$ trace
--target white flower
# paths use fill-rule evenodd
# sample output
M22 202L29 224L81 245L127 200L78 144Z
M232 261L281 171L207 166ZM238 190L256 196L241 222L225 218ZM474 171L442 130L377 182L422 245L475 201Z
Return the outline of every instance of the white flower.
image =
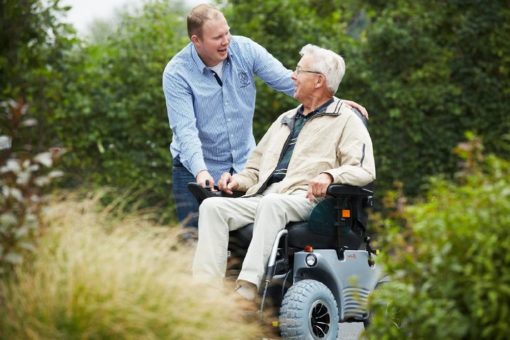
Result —
M52 179L55 178L62 177L64 174L64 172L59 170L53 170L55 171L51 171L48 175L48 177Z
M41 187L45 186L49 184L50 180L47 176L40 176L35 179L34 182L37 186Z
M17 184L23 186L27 185L29 181L31 176L29 171L24 171L20 173L19 173L17 177L16 182Z
M51 167L53 163L52 157L50 152L42 152L44 153L40 153L34 157L34 160L41 164L46 166L47 167Z
M0 173L3 173L12 172L16 174L18 174L21 170L21 168L17 160L13 159L8 159L6 165L4 166L0 169Z
M4 135L1 135L0 138L0 150L10 149L12 146L12 138L8 136Z

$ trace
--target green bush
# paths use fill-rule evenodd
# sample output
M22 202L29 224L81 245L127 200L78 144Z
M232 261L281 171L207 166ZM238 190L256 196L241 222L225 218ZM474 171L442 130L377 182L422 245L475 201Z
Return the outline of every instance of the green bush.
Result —
M41 219L42 210L45 202L42 195L52 180L62 175L62 171L52 170L55 161L62 152L58 149L52 149L37 153L32 142L33 129L38 123L28 112L28 105L22 102L10 101L0 102L0 218L0 275L10 273L13 267L22 263L24 257L32 251L43 226Z
M61 142L70 152L64 161L69 173L68 184L90 183L94 186L105 186L137 192L147 205L165 207L171 213L171 159L169 149L171 138L161 80L163 69L171 57L187 42L183 11L179 4L171 4L167 1L153 1L145 4L143 8L133 13L121 13L114 33L94 41L77 45L75 51L68 56L66 67L66 97L48 120Z
M373 304L374 319L368 333L372 339L506 339L510 333L510 231L510 162L489 156L481 165L475 161L481 157L475 142L460 145L458 152L468 156L457 182L436 178L431 181L431 188L423 202L407 207L403 216L407 222L404 228L395 224L383 232L387 235L385 247L391 252L383 258L392 281L375 293Z
M394 181L404 182L406 194L419 194L428 176L440 174L452 175L456 168L456 159L450 150L464 139L464 131L474 131L483 137L486 149L501 156L508 154L501 139L510 129L510 119L506 111L507 104L510 100L509 74L510 70L510 39L510 8L506 1L422 1L401 0L388 2L358 1L359 8L364 10L369 21L361 37L359 48L353 58L347 60L349 72L353 74L352 97L365 104L372 114L370 124L376 155L379 188L388 189Z
M31 142L34 147L43 149L48 145L55 145L55 136L51 131L51 126L47 126L47 117L52 115L55 107L63 101L66 95L63 69L66 63L66 56L77 42L74 29L62 19L69 8L61 4L61 0L2 0L0 7L0 101L5 101L11 98L18 100L23 100L31 105L31 113L38 121L38 125L32 129L33 135Z

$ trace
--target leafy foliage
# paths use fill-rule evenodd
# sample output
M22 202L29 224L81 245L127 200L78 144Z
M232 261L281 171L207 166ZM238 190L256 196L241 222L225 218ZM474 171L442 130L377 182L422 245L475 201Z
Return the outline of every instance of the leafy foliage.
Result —
M506 1L493 1L489 3L477 1L437 1L427 2L401 1L376 4L367 1L363 3L370 21L365 32L366 41L362 44L360 57L354 60L355 74L361 84L354 97L365 103L373 114L371 118L371 132L376 146L379 178L385 187L397 180L404 182L408 193L416 194L427 177L433 174L451 174L455 172L456 160L450 150L462 140L464 132L469 130L483 136L487 150L502 155L508 154L503 147L502 137L510 130L510 122L505 107L510 98L508 81L510 61L508 54L510 43L506 37L510 34L510 10Z
M65 93L64 89L62 69L66 56L77 41L72 26L63 22L62 18L68 9L60 4L59 0L1 0L0 7L0 101L5 101L9 98L20 99L31 104L32 115L38 119L38 124L33 132L39 138L33 138L32 145L41 150L55 140L45 118L63 99Z
M62 175L60 171L50 171L61 150L55 149L33 155L33 147L24 136L31 135L30 131L37 124L36 120L27 114L28 106L22 102L11 101L0 103L2 111L0 118L2 133L0 139L0 276L22 262L24 256L33 250L38 235L42 226L41 217L43 202L42 195L44 190L53 179Z
M510 235L508 227L510 223L510 163L490 155L481 163L472 161L481 157L479 140L473 138L471 142L460 145L457 152L465 158L458 182L435 178L425 200L421 203L406 208L404 215L407 222L404 227L393 222L386 231L388 247L392 252L384 258L391 280L373 298L374 319L368 334L373 339L425 339L430 338L465 339L505 339L510 331L508 320L510 313Z
M144 196L148 205L169 206L170 196L170 171L171 161L168 148L171 138L161 84L161 77L164 66L175 52L186 43L184 32L182 8L163 1L150 2L138 13L121 17L115 33L99 41L83 45L72 56L67 66L67 98L49 119L62 143L72 151L66 160L66 166L72 170L73 180L79 184L85 179L97 185L108 185L116 188L133 190Z

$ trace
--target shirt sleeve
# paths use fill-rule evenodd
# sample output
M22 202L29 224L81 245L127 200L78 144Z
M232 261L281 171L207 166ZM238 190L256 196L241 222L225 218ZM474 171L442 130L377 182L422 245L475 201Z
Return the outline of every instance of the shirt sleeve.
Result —
M371 139L369 133L359 117L353 114L347 121L344 127L338 147L337 152L337 156L340 160L340 167L326 171L325 172L331 175L336 183L346 184L358 186L364 186L374 181L376 177L375 164Z
M171 128L174 136L174 141L177 141L180 152L179 157L182 164L196 177L199 172L203 170L207 170L203 155L201 142L199 138L199 133L196 124L196 119L193 106L192 93L186 81L175 75L171 74L166 69L163 75L163 89L165 97L169 122Z
M295 85L291 78L292 71L285 68L281 62L274 57L263 47L250 39L250 47L253 58L253 71L258 76L268 85L275 90L285 93L289 96L293 96L295 89Z

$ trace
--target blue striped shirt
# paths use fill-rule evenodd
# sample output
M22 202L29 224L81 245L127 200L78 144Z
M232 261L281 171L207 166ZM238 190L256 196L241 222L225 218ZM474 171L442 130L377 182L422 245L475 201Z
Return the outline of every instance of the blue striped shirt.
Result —
M169 121L173 136L170 148L173 158L178 157L182 164L195 176L202 170L208 170L216 182L222 173L232 169L236 172L242 170L255 144L252 125L255 105L256 91L254 75L258 76L274 89L292 96L294 92L294 85L291 79L291 72L261 46L246 37L232 36L228 49L228 57L223 64L222 87L216 80L213 73L200 59L194 46L190 43L170 60L163 73L163 88L165 96Z

